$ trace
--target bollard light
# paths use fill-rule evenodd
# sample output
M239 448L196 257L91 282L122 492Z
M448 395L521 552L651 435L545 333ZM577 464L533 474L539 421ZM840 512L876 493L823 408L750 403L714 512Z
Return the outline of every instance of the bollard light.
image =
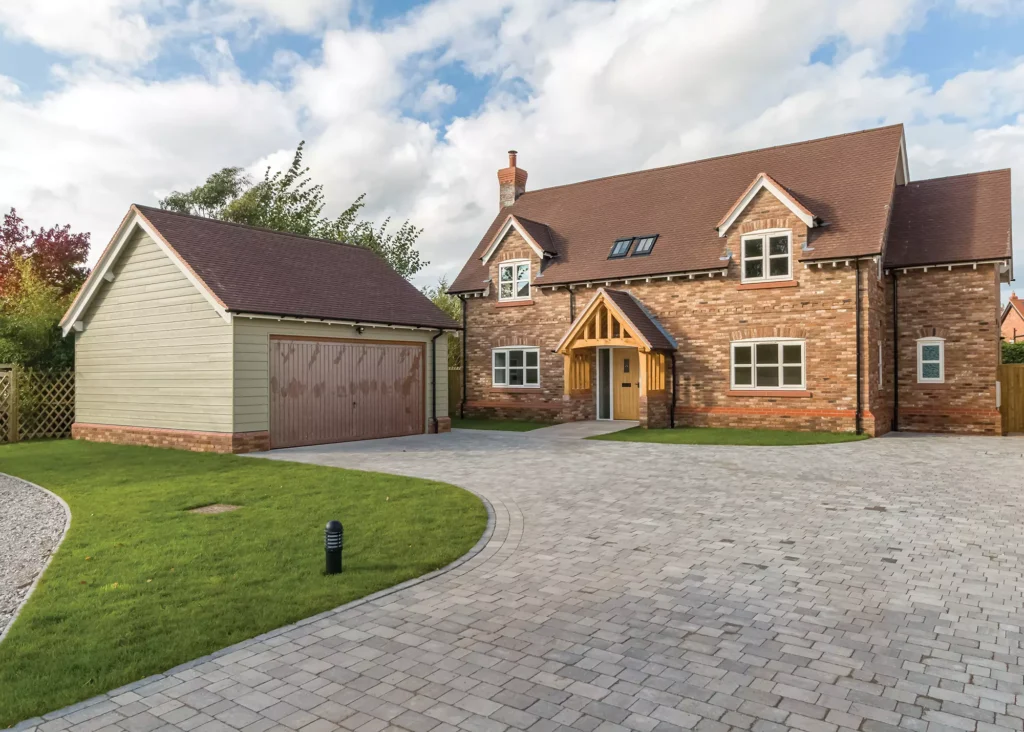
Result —
M325 535L326 575L338 574L342 572L343 527L340 521L332 520L326 524Z

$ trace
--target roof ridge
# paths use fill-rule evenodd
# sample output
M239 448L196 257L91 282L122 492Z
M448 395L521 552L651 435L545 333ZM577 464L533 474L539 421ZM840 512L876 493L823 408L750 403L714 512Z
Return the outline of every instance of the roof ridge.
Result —
M955 179L959 178L972 177L991 175L1002 173L1012 173L1012 169L1008 167L974 172L952 174L949 175L911 181L904 185L908 186L915 184L928 183Z
M377 254L369 248L343 241L326 239L263 227L249 225L202 216L141 204L131 204L136 208L196 220L254 231L264 232L303 240L344 246Z
M897 128L903 128L903 122L891 125L865 129L817 138L752 149L673 164L642 169L547 187L525 192L521 195L520 199L537 193L608 180L665 170L674 169L697 164L728 159L744 155L775 150L848 137L880 132Z

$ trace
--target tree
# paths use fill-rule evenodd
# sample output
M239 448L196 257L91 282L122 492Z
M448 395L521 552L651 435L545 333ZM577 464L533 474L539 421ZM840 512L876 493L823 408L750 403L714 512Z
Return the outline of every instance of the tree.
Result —
M462 310L463 304L460 298L448 293L449 284L443 275L435 287L424 287L422 293L457 323L462 323ZM448 361L449 367L460 368L462 363L461 335L448 338L449 347Z
M71 233L69 225L56 225L48 229L31 230L13 208L4 216L0 229L0 297L12 296L20 285L20 277L24 270L20 265L23 260L31 259L33 271L43 282L53 286L61 297L77 290L85 280L88 270L85 264L90 244L90 235L86 233Z
M302 235L351 243L371 249L380 255L403 277L410 278L429 263L421 260L415 244L422 231L406 221L396 231L388 232L389 218L378 227L371 222L358 220L359 213L365 207L365 194L361 195L335 219L323 217L326 202L322 184L313 184L307 167L302 166L304 142L299 144L288 170L272 172L268 167L263 179L255 183L239 168L225 168L208 177L204 183L188 191L172 193L158 204L165 209Z
M0 297L0 362L39 368L67 368L72 366L74 359L74 342L72 338L63 338L58 322L74 298L74 291L65 292L62 286L51 281L46 267L33 258L27 256L11 260L11 267L19 284Z
M1024 363L1024 341L1013 343L1004 341L1002 344L1002 363L1009 364Z

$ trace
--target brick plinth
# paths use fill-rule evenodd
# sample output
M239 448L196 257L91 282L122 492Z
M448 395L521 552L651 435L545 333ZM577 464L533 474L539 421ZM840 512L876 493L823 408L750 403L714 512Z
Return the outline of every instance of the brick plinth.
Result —
M180 449L199 452L240 453L270 450L270 437L267 431L227 433L95 424L75 423L72 427L72 438L82 440L127 445L134 445Z
M430 424L428 431L429 434L442 433L451 432L451 418L446 416L444 417L438 417L435 424Z
M658 391L639 398L639 420L641 428L662 429L670 427L670 394L666 391Z

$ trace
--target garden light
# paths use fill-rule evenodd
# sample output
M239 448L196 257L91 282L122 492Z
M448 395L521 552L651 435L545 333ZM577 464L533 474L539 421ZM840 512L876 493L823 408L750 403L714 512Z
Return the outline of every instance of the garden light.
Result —
M332 520L326 524L325 536L326 575L340 574L342 571L343 527L340 521Z

